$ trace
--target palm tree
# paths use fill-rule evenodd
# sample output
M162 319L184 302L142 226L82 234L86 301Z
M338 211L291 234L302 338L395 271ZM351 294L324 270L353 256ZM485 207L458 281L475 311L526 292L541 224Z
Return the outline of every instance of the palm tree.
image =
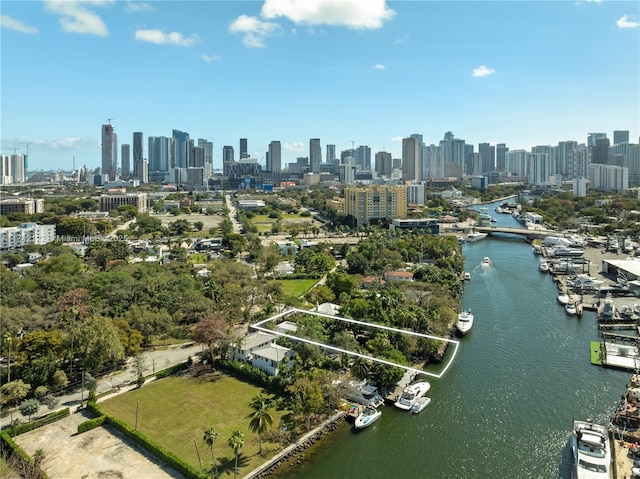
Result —
M216 462L214 457L213 450L213 445L218 435L218 434L213 427L210 427L204 431L203 438L207 445L209 446L214 470L217 470Z
M239 449L243 447L244 443L244 433L239 430L234 430L228 441L228 445L234 450L235 458L234 479L236 479L237 475L238 457L239 453Z
M249 404L252 411L246 418L250 418L249 428L251 432L257 433L259 438L259 454L262 454L262 436L273 423L273 418L269 412L270 406L270 401L261 394L254 396Z

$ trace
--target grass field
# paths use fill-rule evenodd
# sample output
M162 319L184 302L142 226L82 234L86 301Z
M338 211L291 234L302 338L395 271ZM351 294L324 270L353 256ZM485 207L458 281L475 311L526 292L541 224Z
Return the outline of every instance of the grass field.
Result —
M211 426L219 434L213 446L213 452L220 469L233 474L234 453L227 443L233 431L237 429L245 433L244 446L240 451L238 476L242 477L262 463L279 448L278 444L263 442L263 457L259 455L258 435L249 431L249 421L246 417L251 411L248 405L251 399L262 391L258 388L225 375L220 375L218 379L212 381L207 379L171 377L152 382L142 387L100 403L100 408L134 427L136 423L136 409L138 409L138 430L197 469L200 469L196 444L205 470L209 468L212 462L209 448L203 439L204 431ZM289 412L272 409L273 425L269 432L278 430L280 418Z
M271 218L267 215L256 215L251 219L251 223L257 228L259 232L270 232L273 224L277 222L278 218ZM314 219L311 217L302 217L298 214L282 214L281 224L284 226L297 224L301 226L306 224L310 226L314 225Z
M207 253L194 253L196 254L192 254L187 257L188 261L194 264L205 264L209 261L209 257Z
M318 280L312 279L297 279L295 280L274 280L274 282L280 284L282 288L283 295L286 297L296 297L296 298L310 290L313 286Z

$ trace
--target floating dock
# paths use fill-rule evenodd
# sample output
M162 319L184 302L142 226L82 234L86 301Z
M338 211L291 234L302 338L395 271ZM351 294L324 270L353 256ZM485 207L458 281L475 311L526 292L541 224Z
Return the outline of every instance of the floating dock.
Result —
M640 365L640 358L638 355L638 348L631 344L617 343L601 341L590 341L590 358L591 364L609 367L633 370L638 370Z

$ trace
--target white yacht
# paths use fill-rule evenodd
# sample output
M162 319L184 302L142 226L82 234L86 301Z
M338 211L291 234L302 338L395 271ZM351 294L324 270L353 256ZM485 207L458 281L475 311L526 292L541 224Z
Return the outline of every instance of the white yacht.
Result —
M473 232L470 233L466 235L466 241L472 242L481 240L487 237L487 233Z
M575 303L573 302L568 302L565 306L565 311L567 315L571 316L575 316L577 313L577 308Z
M401 395L398 399L394 404L397 408L409 411L417 401L427 393L430 388L430 384L427 381L414 383L408 386L404 389Z
M470 310L459 312L456 327L459 333L464 335L470 331L473 325L474 317Z
M562 305L565 306L569 303L571 299L569 295L565 292L560 292L557 297L558 302Z
M369 426L375 422L382 414L382 412L371 406L367 406L356 418L354 424L354 429L363 429Z
M342 384L342 393L345 399L352 401L365 406L371 406L375 408L379 407L384 403L384 399L380 395L376 387L364 381L351 381Z
M490 258L485 256L482 261L482 264L485 265L490 265L491 263Z
M571 438L571 447L573 456L572 475L572 479L613 479L613 466L610 440L608 431L605 426L593 424L590 420L582 421L574 420Z
M538 267L539 271L544 272L548 272L549 270L549 265L545 258L541 256Z

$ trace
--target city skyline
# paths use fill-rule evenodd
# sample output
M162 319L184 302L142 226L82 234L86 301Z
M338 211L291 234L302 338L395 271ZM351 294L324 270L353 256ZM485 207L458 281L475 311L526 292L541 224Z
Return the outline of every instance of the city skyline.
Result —
M70 169L72 165L101 166L101 139L97 129L108 123L113 124L119 145L128 144L135 159L134 131L144 133L144 158L148 158L146 139L152 136L170 136L174 128L213 142L213 167L221 170L223 145L233 145L238 160L240 138L247 139L247 154L265 164L270 142L281 141L281 167L309 155L310 139L319 138L321 155L328 144L338 152L362 145L370 146L372 154L385 150L395 158L402 157L402 139L418 133L426 144L438 144L447 131L473 145L504 143L511 150L572 140L586 144L588 133L601 132L613 140L613 130L629 130L631 142L637 142L640 128L640 74L639 7L637 2L486 2L482 1L410 2L308 0L302 3L285 0L257 2L132 2L103 0L93 1L4 2L2 16L2 155L29 152L29 169Z

